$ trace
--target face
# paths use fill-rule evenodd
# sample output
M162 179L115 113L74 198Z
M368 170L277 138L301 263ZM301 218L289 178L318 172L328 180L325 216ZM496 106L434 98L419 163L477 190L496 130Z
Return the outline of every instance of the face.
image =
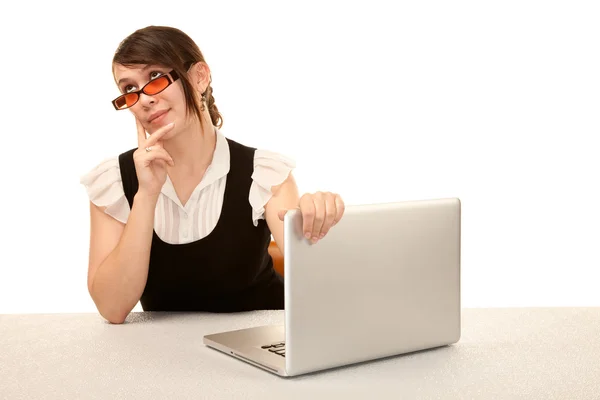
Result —
M181 81L179 78L158 94L152 95L140 93L138 102L128 108L140 121L147 132L151 134L161 127L175 121L175 128L165 135L165 140L174 135L187 125L186 114L186 103ZM171 72L171 68L152 65L141 65L133 67L127 67L116 63L112 71L119 90L121 94L141 89L145 85L151 80Z

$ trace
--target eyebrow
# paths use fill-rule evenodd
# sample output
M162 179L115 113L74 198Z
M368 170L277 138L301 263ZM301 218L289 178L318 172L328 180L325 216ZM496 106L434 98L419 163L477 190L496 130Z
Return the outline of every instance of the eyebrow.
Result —
M118 86L120 86L122 82L132 81L132 79L127 77L125 78L121 78L117 83ZM147 64L147 65L143 67L141 71L144 72L150 68L154 67L158 67L153 65Z

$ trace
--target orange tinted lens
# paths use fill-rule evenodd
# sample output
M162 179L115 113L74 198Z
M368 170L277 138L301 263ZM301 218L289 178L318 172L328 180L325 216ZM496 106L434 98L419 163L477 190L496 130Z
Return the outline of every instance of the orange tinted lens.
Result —
M138 99L138 94L134 93L130 94L127 94L123 97L125 97L125 101L127 105L127 107L130 107L136 103Z
M168 80L166 76L160 76L162 77L157 78L150 82L145 86L144 92L150 95L156 94L165 89L168 85Z
M118 98L117 98L115 102L118 108L121 109L130 107L135 104L138 98L138 95L134 93L130 94L126 94Z

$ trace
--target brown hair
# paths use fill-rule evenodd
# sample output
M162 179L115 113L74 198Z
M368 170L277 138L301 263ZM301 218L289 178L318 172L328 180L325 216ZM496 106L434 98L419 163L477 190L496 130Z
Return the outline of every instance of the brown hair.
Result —
M135 64L152 64L165 66L174 69L182 82L188 113L194 113L202 122L201 113L201 101L188 78L187 73L190 66L198 62L205 62L204 57L196 43L186 34L180 30L175 28L162 26L149 26L136 31L123 40L118 47L113 58L113 63L129 66ZM216 106L212 88L210 84L204 93L213 126L221 128L223 124L223 119Z

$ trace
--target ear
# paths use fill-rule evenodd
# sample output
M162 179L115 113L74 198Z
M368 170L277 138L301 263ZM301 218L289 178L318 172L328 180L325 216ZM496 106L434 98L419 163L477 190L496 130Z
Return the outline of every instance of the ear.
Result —
M202 62L197 62L192 69L192 82L198 89L202 94L210 84L211 79L210 74L210 69L206 63Z

